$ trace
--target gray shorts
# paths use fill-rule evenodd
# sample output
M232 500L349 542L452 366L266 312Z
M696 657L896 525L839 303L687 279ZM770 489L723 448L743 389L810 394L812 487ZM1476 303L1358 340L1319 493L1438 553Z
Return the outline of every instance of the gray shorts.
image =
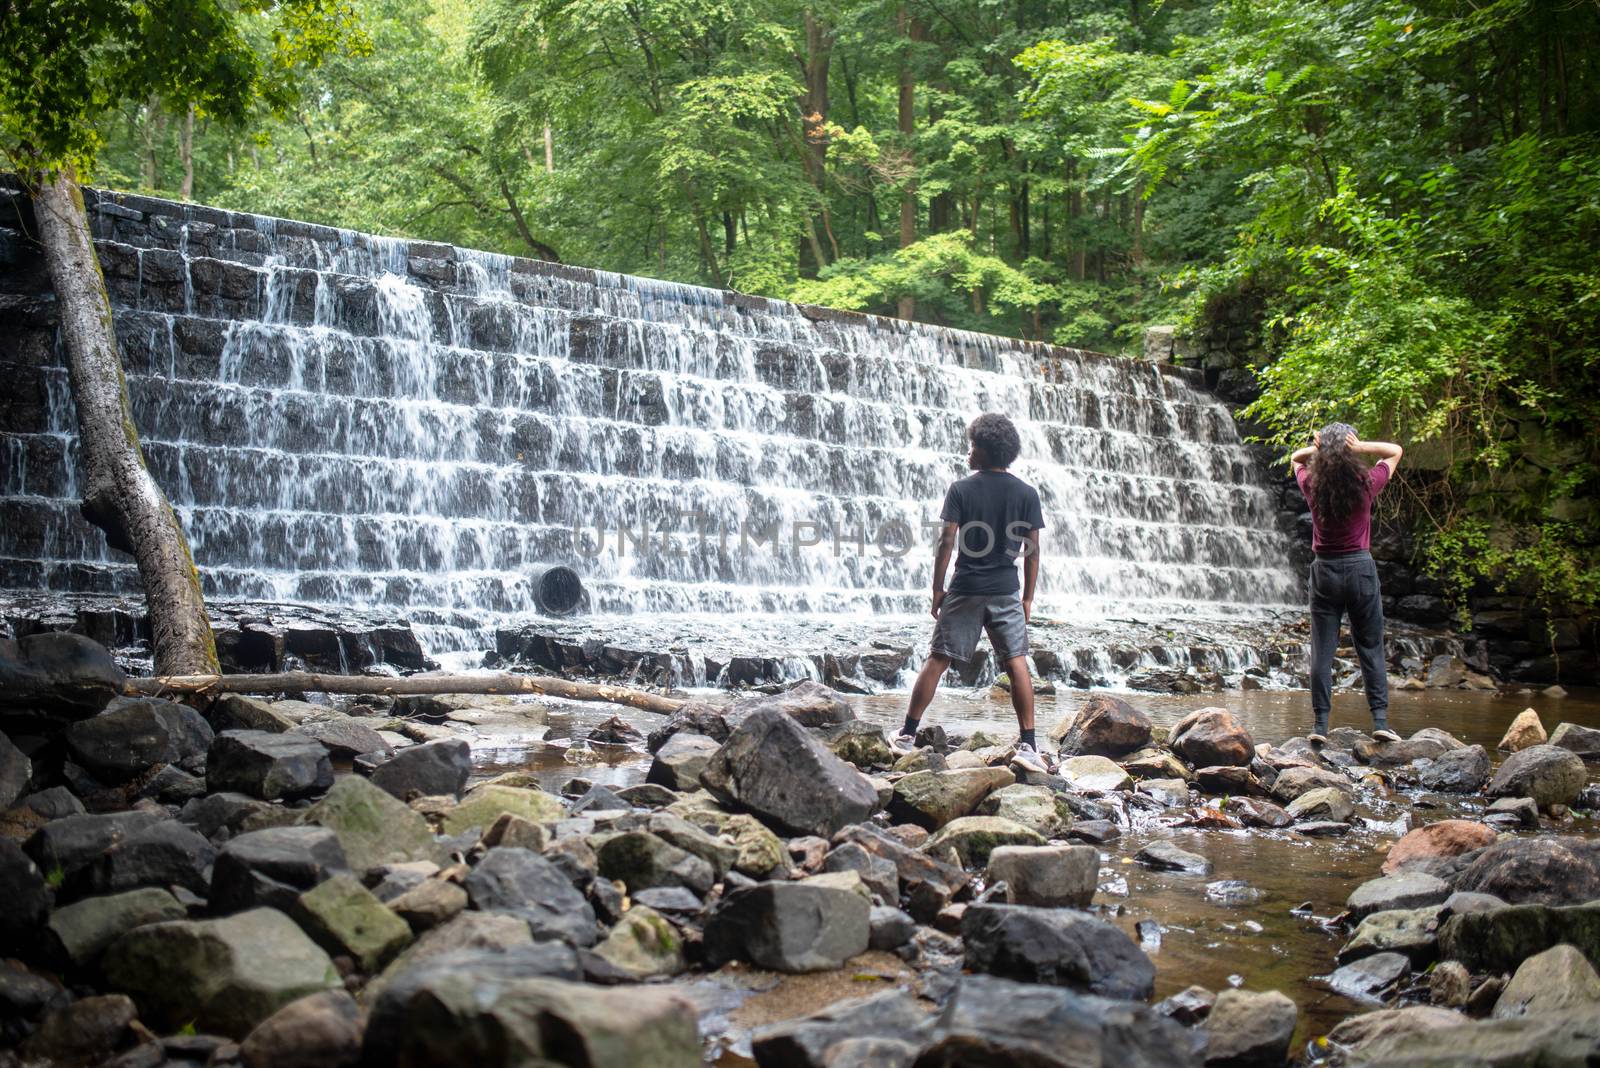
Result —
M1027 655L1029 651L1027 624L1019 594L948 594L943 600L936 623L930 651L932 655L944 655L961 662L968 662L973 658L981 632L987 630L997 661L1002 663L1014 657Z

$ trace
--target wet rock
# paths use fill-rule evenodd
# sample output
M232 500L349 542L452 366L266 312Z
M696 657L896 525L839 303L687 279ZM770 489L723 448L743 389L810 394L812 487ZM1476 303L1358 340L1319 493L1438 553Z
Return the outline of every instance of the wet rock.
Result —
M135 831L107 848L99 858L75 871L63 884L61 896L75 898L89 895L114 893L146 886L180 887L201 895L208 893L209 872L217 852L206 839L188 827L174 820L163 820Z
M804 729L787 708L764 707L750 714L730 735L702 772L702 782L719 801L745 808L779 830L792 834L813 834L828 838L847 824L862 822L877 808L877 792L857 770L834 755Z
M117 699L99 714L72 724L63 735L71 758L105 783L120 783L144 774L155 765L196 762L204 757L214 737L211 727L195 709L168 700L150 699Z
M1441 905L1451 896L1451 889L1448 884L1433 875L1415 871L1388 875L1362 884L1350 894L1346 906L1352 919L1358 921L1376 912L1422 908Z
M551 861L526 849L500 847L489 851L466 878L465 887L473 907L482 910L508 912L526 920L537 939L562 939L578 946L592 946L597 939L596 920L592 906Z
M1512 1019L1457 1023L1453 1026L1432 1027L1421 1032L1373 1038L1361 1044L1348 1059L1352 1066L1403 1065L1419 1068L1452 1068L1459 1065L1492 1065L1496 1068L1541 1068L1548 1065L1575 1065L1589 1063L1600 1051L1600 1018L1592 1014L1557 1013Z
M0 709L45 718L73 721L96 714L121 693L127 679L104 646L81 635L67 632L44 632L26 636L16 642L0 641Z
M206 763L207 785L211 792L237 792L263 800L293 800L321 794L333 785L333 774L328 752L320 743L304 736L253 731L225 731L215 737L208 752Z
M685 969L682 938L672 924L648 907L637 904L626 912L605 938L595 948L596 954L635 981L677 974Z
M1155 970L1149 959L1120 928L1083 912L1014 905L972 905L961 916L961 935L968 969L1019 981L1064 986L1101 996L1148 1000L1153 989Z
M386 757L393 755L392 748L373 727L352 716L332 716L304 722L291 729L291 733L302 734L319 742L334 756L345 758L376 753Z
M1175 778L1187 781L1191 776L1189 768L1169 752L1161 749L1145 749L1119 761L1122 768L1132 776L1139 779L1170 779Z
M644 783L615 791L618 797L632 807L654 809L663 808L674 803L680 799L680 795L672 789L651 783Z
M714 881L719 880L739 862L740 848L721 834L714 836L684 818L664 812L651 815L647 827L650 834L703 860L709 867ZM769 832L765 832L771 839L772 855L765 860L765 871L782 862L784 851L780 842ZM752 826L764 830L758 822L745 815L740 822L740 828ZM724 830L735 817L727 817L723 824Z
M741 699L735 702L731 711L736 716L747 716L758 712L776 711L787 715L800 725L811 728L822 728L844 723L854 719L856 714L841 694L814 680L805 680L779 694L767 697Z
M1193 767L1232 766L1248 766L1255 754L1255 742L1246 729L1224 707L1203 708L1187 715L1172 728L1171 748Z
M470 790L457 805L445 812L441 820L441 831L447 835L459 835L476 828L479 832L492 826L504 814L508 812L535 823L551 822L562 819L566 813L558 798L538 788L483 784Z
M1351 789L1352 784L1346 776L1338 772L1318 767L1291 767L1282 771L1274 783L1270 793L1281 802L1291 802L1304 793L1323 788Z
M49 929L65 958L77 967L84 968L93 965L104 950L126 932L146 924L187 918L187 910L165 889L148 887L105 896L92 897L57 908L49 917Z
M369 781L356 776L348 776L339 780L323 798L305 810L299 817L304 823L323 827L334 833L352 871L359 873L383 864L438 860L440 852L424 817Z
M669 739L680 734L687 734L705 736L720 744L726 740L732 729L721 708L702 701L691 701L679 707L663 724L650 732L647 741L647 748L652 753L657 753Z
M1550 736L1549 743L1554 746L1566 749L1589 761L1600 760L1600 730L1563 721Z
M1282 828L1291 824L1293 819L1286 810L1271 802L1260 799L1233 796L1228 798L1222 807L1223 812L1236 816L1246 827Z
M472 770L470 747L464 739L451 738L433 741L404 749L375 769L371 776L372 783L402 801L419 796L441 796L460 797Z
M1515 753L1534 746L1546 743L1547 735L1536 710L1528 707L1512 721L1497 747L1502 751Z
M1513 754L1498 769L1485 792L1492 797L1531 797L1543 810L1555 805L1570 805L1576 800L1588 778L1582 759L1568 750L1546 744L1530 746Z
M82 802L64 786L56 786L21 797L18 804L28 808L48 821L86 813L86 809Z
M1145 845L1135 856L1135 860L1143 866L1156 870L1181 872L1187 874L1205 875L1212 872L1212 864L1207 858L1178 847L1169 841L1158 840Z
M1289 803L1286 810L1291 819L1298 821L1329 821L1343 823L1348 822L1354 813L1354 805L1347 790L1328 787L1309 790L1301 794Z
M1122 768L1107 757L1091 755L1072 757L1061 762L1057 772L1072 790L1082 793L1103 794L1132 787L1132 780Z
M1490 761L1487 751L1481 746L1475 745L1446 752L1426 763L1419 762L1418 781L1424 788L1443 792L1472 794L1480 791L1489 777Z
M1067 1068L1092 1064L1115 1065L1119 1068L1198 1068L1201 1059L1195 1054L1187 1033L1179 1024L1138 1002L1095 997L1058 987L1034 985L978 975L963 977L936 1024L933 1040L916 1059L916 1068L972 1068L979 1065L1013 1065L1022 1068Z
M1292 1000L1276 990L1263 993L1232 989L1220 992L1203 1025L1208 1038L1205 1059L1206 1068L1265 1068L1284 1064L1297 1022L1297 1008Z
M288 912L300 894L347 867L347 859L334 831L319 826L273 827L233 837L216 856L210 904L217 911L232 912L266 906Z
M355 878L345 873L338 873L301 894L294 905L293 914L307 934L331 956L348 956L361 972L376 973L412 941L412 932L407 922L392 911Z
M199 1029L239 1038L280 1008L305 995L340 987L340 978L330 959L282 912L263 908L220 919L161 923L137 927L113 943L102 958L102 968L112 988L130 994L139 1005L140 1018L152 1027L171 1031L190 1023Z
M1369 914L1358 925L1351 939L1338 952L1337 959L1340 965L1382 952L1397 952L1406 955L1417 968L1428 964L1437 956L1439 920L1443 909L1436 906L1413 909L1391 910Z
M32 947L50 909L51 898L44 874L32 858L8 838L0 837L0 897L7 905L0 913L0 943L8 947L10 952L19 953ZM4 1037L3 1021L0 1021L0 1040Z
M25 1062L46 1064L60 1068L101 1064L133 1039L137 1013L134 1002L124 995L115 994L87 997L52 1011L43 1018L38 1029L23 1043L19 1051Z
M986 865L992 852L999 846L1043 846L1046 840L1038 833L1012 820L994 816L969 816L952 820L937 831L922 848L924 852L937 856L946 856L946 851L953 852L963 867L978 868Z
M602 877L623 881L630 893L656 887L682 887L703 896L718 879L718 872L706 860L672 844L655 834L643 831L633 831L609 837L596 851Z
M1495 799L1485 811L1485 821L1493 823L1498 826L1508 825L1537 830L1540 824L1538 805L1532 798L1508 798Z
M774 971L808 972L834 969L869 946L871 902L864 886L853 872L817 875L794 882L766 882L730 890L714 907L705 925L704 944L708 962L713 966L740 958Z
M442 925L461 913L468 905L468 896L465 890L455 883L442 879L429 878L387 902L388 907L409 925L413 932L421 933Z
M916 932L916 923L910 915L895 907L874 905L869 912L869 946L873 949L883 951L894 951L909 942Z
M1496 1003L1492 1014L1495 1019L1555 1012L1570 1012L1600 1016L1600 975L1580 951L1571 945L1561 944L1528 958L1518 968Z
M1407 833L1390 848L1383 866L1384 873L1395 872L1410 864L1457 856L1494 844L1497 838L1496 831L1484 824L1468 820L1443 820L1420 827Z
M1492 894L1511 904L1573 904L1600 898L1600 841L1571 837L1556 838L1523 838L1498 842L1477 855L1454 882L1455 889Z
M1360 763L1374 767L1397 767L1421 760L1432 760L1460 747L1461 743L1443 732L1429 728L1399 742L1366 738L1357 741L1353 748L1354 755Z
M1164 999L1154 1006L1155 1011L1164 1016L1186 1026L1192 1026L1204 1020L1215 1003L1217 995L1203 986L1193 985Z
M1560 944L1570 944L1582 952L1591 962L1600 961L1600 902L1554 908L1543 905L1515 905L1485 911L1452 915L1440 929L1440 948L1442 957L1459 961L1475 972L1510 973L1525 960Z
M888 812L892 818L936 830L952 820L971 814L983 800L993 792L1013 784L1016 778L1010 771L1002 768L978 768L959 770L914 772L896 781Z
M1242 880L1220 880L1206 885L1205 895L1208 900L1232 907L1242 907L1255 905L1265 898L1266 893Z
M1258 776L1247 767L1235 766L1217 766L1197 769L1194 774L1196 783L1203 792L1216 795L1266 797L1269 791Z
M1116 824L1106 820L1079 820L1068 832L1068 837L1095 844L1104 844L1119 838L1121 833Z
M1378 1001L1411 974L1411 962L1403 953L1385 952L1365 957L1339 968L1326 978L1329 987L1338 993L1356 1000Z
M864 824L845 828L834 840L836 844L855 843L873 855L886 859L895 865L904 893L909 912L921 922L929 922L969 882L970 876L961 868L930 856L908 846L899 839L873 826Z
M1071 721L1064 717L1050 731L1050 739L1064 754L1120 757L1143 748L1150 743L1152 726L1149 717L1119 698L1105 694L1094 694L1087 698Z
M658 749L647 775L647 782L680 792L692 791L699 788L701 774L721 747L720 743L698 734L680 733L672 736Z
M1137 784L1136 791L1157 801L1165 808L1185 808L1189 801L1189 788L1186 780L1179 778L1173 779L1147 779Z
M366 1031L361 1063L367 1068L407 1068L424 1065L563 1065L588 1068L699 1068L701 1051L694 1005L668 987L632 986L609 988L538 976L539 955L530 948L501 956L476 955L438 961L389 983L374 1003Z
M990 885L1003 881L1006 885L1006 903L1045 907L1088 908L1095 893L1100 862L1098 850L1088 846L1029 846L1005 845L994 849L989 856L986 877Z
M620 716L613 715L592 728L587 735L587 739L591 745L598 744L625 746L638 746L645 742L645 736L632 724Z
M301 998L283 1007L253 1029L239 1045L239 1059L244 1068L351 1068L359 1061L365 1021L355 1000L344 990L330 990Z
M761 1068L823 1068L849 1065L904 1068L910 1064L934 1021L911 993L894 989L869 997L843 1000L810 1015L754 1029L750 1038L756 1063ZM865 1041L889 1044L863 1059L858 1043Z

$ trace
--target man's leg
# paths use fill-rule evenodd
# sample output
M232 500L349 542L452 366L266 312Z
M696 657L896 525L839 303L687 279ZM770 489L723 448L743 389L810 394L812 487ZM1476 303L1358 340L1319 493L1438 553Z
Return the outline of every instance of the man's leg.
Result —
M1035 727L1034 700L1034 689L1025 656L1015 656L1005 662L1005 668L1011 683L1011 700L1018 722L1020 730L1024 738L1032 737Z
M919 672L911 692L906 718L901 733L914 736L923 714L935 695L940 681L952 662L950 657L940 653L933 653L928 656Z

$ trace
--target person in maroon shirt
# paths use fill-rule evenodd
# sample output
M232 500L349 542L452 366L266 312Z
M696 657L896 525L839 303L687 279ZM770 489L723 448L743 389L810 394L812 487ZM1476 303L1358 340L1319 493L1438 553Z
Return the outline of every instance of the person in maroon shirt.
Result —
M1298 485L1310 509L1313 523L1313 558L1308 579L1311 623L1310 686L1314 720L1313 743L1325 743L1331 707L1331 666L1340 634L1341 617L1347 615L1377 739L1399 741L1387 724L1388 692L1382 601L1378 575L1370 550L1371 511L1374 503L1391 478L1404 450L1399 445L1385 442L1363 442L1348 424L1334 423L1322 428L1311 445L1296 451L1290 458ZM1361 456L1378 456L1378 462L1369 468Z

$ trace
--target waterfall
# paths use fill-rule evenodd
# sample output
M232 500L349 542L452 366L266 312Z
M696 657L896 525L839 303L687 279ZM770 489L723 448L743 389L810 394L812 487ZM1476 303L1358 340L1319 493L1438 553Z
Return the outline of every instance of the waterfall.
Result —
M1274 504L1227 410L1183 371L1075 350L643 279L136 197L97 196L90 209L147 462L181 515L209 597L396 609L410 617L436 651L487 647L496 624L534 612L529 569L559 562L581 572L595 613L903 617L926 612L930 535L947 483L964 474L964 424L982 410L1009 414L1024 439L1016 474L1038 487L1046 520L1037 614L1065 620L1258 618L1301 600ZM17 353L3 357L43 400L37 415L0 424L0 586L132 593L137 574L78 514L74 422L64 364L47 327L11 308Z

